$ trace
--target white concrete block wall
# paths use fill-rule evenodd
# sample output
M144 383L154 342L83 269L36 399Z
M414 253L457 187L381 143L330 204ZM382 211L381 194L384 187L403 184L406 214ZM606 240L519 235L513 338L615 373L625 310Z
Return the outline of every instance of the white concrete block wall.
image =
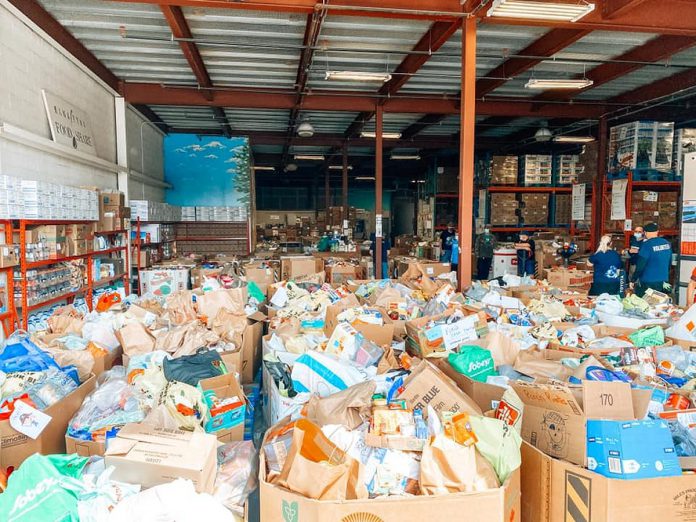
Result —
M0 120L22 128L37 135L50 138L50 131L41 93L41 89L46 89L87 112L93 129L97 156L111 162L116 162L115 112L113 95L98 82L88 75L50 43L34 31L6 7L4 3L0 3L0 86Z

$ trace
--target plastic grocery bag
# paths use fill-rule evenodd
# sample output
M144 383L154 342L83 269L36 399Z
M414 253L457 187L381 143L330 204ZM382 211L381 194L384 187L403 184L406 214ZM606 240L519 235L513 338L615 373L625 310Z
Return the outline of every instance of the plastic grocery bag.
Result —
M606 294L602 294L595 299L595 309L600 312L614 315L618 315L623 312L624 306L621 301L617 296L610 295L605 293Z
M664 329L660 326L652 326L654 327L643 328L634 332L629 335L629 338L636 347L641 347L660 346L666 343L665 342Z
M477 436L476 447L494 468L500 482L504 483L513 471L521 466L521 455L520 448L522 440L518 431L501 420L487 417L471 416L470 420L473 430Z
M46 456L35 454L24 461L20 467L10 476L6 491L0 495L0 518L5 522L44 522L48 521L79 522L77 496L85 487L78 478L88 459L74 455L54 455Z
M489 350L476 346L468 346L466 345L461 347L459 353L449 353L448 360L451 366L458 372L476 381L485 382L489 376L497 374L494 364L493 358Z
M146 522L165 521L188 522L229 522L233 519L231 513L214 497L205 493L197 493L191 481L180 478L172 482L156 486L126 498L115 506L108 520L110 522Z
M138 484L130 484L109 480L115 468L109 467L98 475L85 473L82 478L86 490L79 495L78 502L78 512L80 522L108 522L110 513L117 504L127 497L138 493L142 487Z
M310 393L325 397L359 383L367 380L376 375L376 367L360 368L345 360L341 361L330 355L312 351L303 354L296 360L291 373L294 389L299 393Z
M368 493L362 480L362 465L334 444L324 435L319 426L305 419L299 419L295 424L292 439L292 443L277 483L283 487L317 500L351 500L368 498Z
M475 445L464 446L450 439L443 434L439 434L425 445L422 453L420 473L420 486L422 495L438 495L461 492L474 492L500 487L495 471L492 466L478 451Z
M244 505L250 493L258 486L258 454L252 441L239 441L229 443L219 447L217 453L219 466L214 488L214 497L232 511L243 517L244 513Z

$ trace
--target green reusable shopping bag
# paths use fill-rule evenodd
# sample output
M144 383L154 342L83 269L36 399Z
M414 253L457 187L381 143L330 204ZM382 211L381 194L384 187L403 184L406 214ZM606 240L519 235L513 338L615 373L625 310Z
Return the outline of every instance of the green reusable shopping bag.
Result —
M458 372L476 381L482 382L486 382L488 376L497 374L492 356L489 350L476 346L463 345L460 349L460 353L451 353L448 358L450 365Z
M35 454L24 461L18 469L10 475L6 491L0 495L0 513L4 522L79 522L77 502L77 496L86 488L78 478L89 459L75 455L54 455L46 456Z
M652 326L654 327L645 328L638 330L629 335L629 338L636 347L645 347L660 346L665 344L664 329L660 326Z
M473 430L477 437L476 448L492 465L501 483L505 482L510 475L521 465L521 455L520 448L522 440L516 429L502 421L497 419L472 415L470 420Z

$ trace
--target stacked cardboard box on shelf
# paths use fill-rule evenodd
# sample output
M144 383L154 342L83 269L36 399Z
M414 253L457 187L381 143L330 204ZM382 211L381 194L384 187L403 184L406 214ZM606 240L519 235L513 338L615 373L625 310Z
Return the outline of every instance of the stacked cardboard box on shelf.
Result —
M499 193L494 193L490 195L491 199L490 221L492 225L516 225L518 222L518 216L519 202L518 202L515 194Z
M572 212L572 196L569 194L560 194L555 196L555 201L554 224L568 224L571 222Z
M677 216L679 208L679 192L660 192L658 195L658 225L663 230L671 229L673 230L678 228L678 223Z
M677 229L678 193L676 192L633 191L632 196L632 210L631 217L633 226L643 226L650 222L657 222L661 229Z
M534 193L530 194L521 194L521 215L523 224L527 225L528 224L534 225L545 224L548 222L549 210L549 194L539 194Z
M524 155L522 159L521 171L522 183L527 186L550 186L552 183L553 167L553 156L549 155Z
M519 161L517 156L493 156L491 162L491 170L490 181L492 185L516 185L518 179Z
M561 185L569 185L578 181L584 169L584 167L578 155L556 155L557 183Z

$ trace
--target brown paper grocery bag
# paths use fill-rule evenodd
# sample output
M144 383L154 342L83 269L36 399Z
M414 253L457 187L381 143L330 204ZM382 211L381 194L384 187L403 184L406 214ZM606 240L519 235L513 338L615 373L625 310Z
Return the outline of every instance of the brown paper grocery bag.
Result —
M210 328L222 339L233 344L238 347L242 345L242 336L247 325L247 318L245 314L230 310L226 308L221 308L213 320Z
M387 346L383 348L384 354L380 360L377 366L377 373L381 375L391 370L395 370L401 367L399 362L391 346Z
M303 413L305 417L319 425L336 424L345 426L350 430L356 429L370 417L372 397L375 391L376 385L374 381L366 381L324 398L313 395L305 406Z
M244 308L245 304L244 300L246 289L222 289L208 292L198 297L197 301L199 314L206 318L209 326L211 326L213 321L221 309L226 309L236 313L244 313Z
M494 469L478 451L474 445L468 446L463 446L441 434L435 437L424 447L421 460L420 477L421 494L426 495L438 495L461 492L472 492L501 487Z
M152 352L155 346L155 339L145 327L140 323L134 322L127 324L120 329L115 334L120 343L123 348L124 353L130 357L141 354Z
M167 311L169 316L169 320L174 324L179 325L187 323L196 320L197 315L192 298L192 291L178 291L167 297L166 302Z
M81 335L82 328L84 324L83 317L73 306L65 306L59 308L48 318L47 322L51 333L60 334L74 334Z
M563 365L558 361L548 360L543 358L543 351L530 349L520 351L513 367L518 372L533 378L550 378L565 381L572 375L573 370Z
M510 337L498 331L492 331L485 339L485 346L491 353L496 367L503 365L514 365L521 350L520 344Z
M305 419L299 419L296 424L293 433L293 442L281 473L277 481L279 485L313 499L320 500L351 500L367 498L368 494L362 479L361 463L350 457L327 438L317 425Z

